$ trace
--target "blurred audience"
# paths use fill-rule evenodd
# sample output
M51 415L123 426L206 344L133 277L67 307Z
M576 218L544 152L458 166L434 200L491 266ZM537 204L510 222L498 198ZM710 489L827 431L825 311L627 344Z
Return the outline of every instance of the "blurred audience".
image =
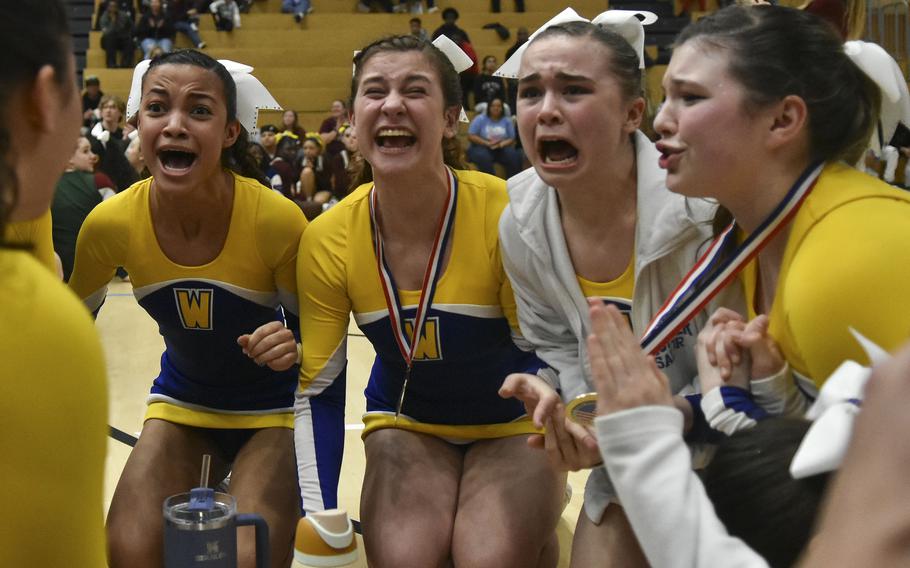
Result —
M300 148L300 139L293 135L283 133L279 138L277 143L276 156L270 164L274 172L270 180L273 189L280 192L288 198L293 199L299 196L298 184L300 175L298 164L298 152Z
M176 30L170 17L165 11L161 0L151 0L148 11L142 14L136 27L136 36L140 43L144 59L150 59L152 50L157 47L164 53L170 52L173 48Z
M311 0L282 0L281 12L286 13L292 13L296 22L300 22L304 19L306 15L312 12Z
M492 55L487 55L483 60L483 66L480 74L476 76L474 87L474 110L478 113L485 113L488 103L494 99L506 100L508 92L508 87L505 79L501 77L497 77L492 74L497 70L498 66L496 57ZM505 117L511 116L511 106L505 103L504 108Z
M299 198L308 201L312 200L321 205L326 203L333 198L333 172L328 162L328 157L325 153L325 142L318 133L307 133L302 146L303 152L300 171L300 185Z
M99 26L102 34L101 44L106 56L106 64L108 68L131 68L133 64L133 56L135 48L133 40L133 21L132 16L129 12L121 11L120 5L117 0L110 0L107 4L107 8L99 19Z
M89 139L79 136L75 151L69 161L66 169L57 183L51 207L53 228L53 247L61 261L64 280L67 282L72 271L77 236L84 220L88 214L105 196L96 185L93 172L97 157L91 150ZM108 188L106 196L114 195Z
M231 31L236 28L240 29L241 25L240 8L235 0L214 0L209 7L214 19L216 30L221 31Z
M421 19L417 17L409 19L409 33L414 36L420 39L425 40L429 40L429 35L426 29L423 28Z
M192 0L170 0L167 6L167 10L172 19L175 31L180 33L186 36L194 47L198 49L202 49L206 47L206 43L202 39L198 30L199 16L199 10L196 2Z
M100 87L100 80L96 75L85 76L82 96L83 128L90 130L100 118L100 111L99 107L101 99L104 95Z
M298 113L294 110L285 110L282 116L281 134L289 133L299 140L302 140L306 133L305 129L299 124Z
M276 156L278 128L270 124L260 127L259 138L259 142L267 154L269 161L273 160Z
M135 130L132 126L122 124L126 104L118 97L114 95L105 95L101 100L100 106L101 112L101 120L92 128L89 139L93 152L99 156L98 169L108 175L115 182L117 192L124 190L138 180L138 176L126 158L125 152L131 137L136 137Z
M480 171L495 175L494 163L500 163L506 170L506 179L520 172L522 159L520 152L514 147L515 137L515 128L512 120L503 114L503 104L501 98L495 98L489 103L485 113L478 113L470 124L468 137L470 142L467 152L467 157Z

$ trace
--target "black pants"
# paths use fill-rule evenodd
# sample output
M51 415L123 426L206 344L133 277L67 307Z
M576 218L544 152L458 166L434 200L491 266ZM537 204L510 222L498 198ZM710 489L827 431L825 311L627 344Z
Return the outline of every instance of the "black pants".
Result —
M215 23L216 30L221 31L232 31L234 28L234 24L233 19L229 18L223 18L217 15L218 14L213 14Z
M133 67L133 58L135 46L131 37L118 36L111 34L102 36L101 43L106 55L106 64L108 68L114 68L118 67L129 68ZM120 55L120 61L118 66L117 58L118 52Z
M501 0L491 0L491 6L492 12L497 13L501 12ZM525 12L524 0L515 0L515 11L520 13Z

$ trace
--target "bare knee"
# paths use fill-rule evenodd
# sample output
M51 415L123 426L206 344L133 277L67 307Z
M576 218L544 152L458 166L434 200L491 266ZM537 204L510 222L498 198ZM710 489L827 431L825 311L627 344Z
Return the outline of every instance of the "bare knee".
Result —
M622 507L611 503L607 508L600 523L596 524L588 518L583 510L580 515L573 542L571 567L582 568L593 565L608 567L624 567L635 568L648 566L647 561Z
M449 543L424 539L417 535L403 536L401 532L397 532L397 538L364 538L366 555L372 568L443 568L450 565L449 560Z
M108 560L109 568L159 568L163 563L163 540L162 519L160 515L154 517L154 522L149 522L136 515L130 513L126 506L118 506L115 501L111 506L106 526L107 538Z
M467 568L521 568L547 565L547 563L540 564L541 558L549 551L548 546L554 547L557 552L556 559L558 561L558 543L555 531L548 537L541 540L531 539L529 534L519 534L515 531L505 531L498 529L485 530L481 525L475 532L456 531L456 537L452 547L452 555L455 566ZM551 564L555 566L555 561Z

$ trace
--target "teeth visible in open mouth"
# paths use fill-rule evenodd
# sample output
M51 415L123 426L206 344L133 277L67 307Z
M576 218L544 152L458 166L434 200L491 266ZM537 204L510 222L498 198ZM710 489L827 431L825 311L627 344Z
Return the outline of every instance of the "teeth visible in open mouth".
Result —
M382 129L377 136L377 143L380 147L401 148L413 145L415 141L414 135L409 131L401 129Z
M550 164L567 164L575 160L578 154L577 149L571 144L563 140L545 140L540 143L539 153L542 157L544 162Z
M165 168L172 170L184 170L189 168L195 161L196 157L196 153L174 150L162 150L159 154L159 160Z

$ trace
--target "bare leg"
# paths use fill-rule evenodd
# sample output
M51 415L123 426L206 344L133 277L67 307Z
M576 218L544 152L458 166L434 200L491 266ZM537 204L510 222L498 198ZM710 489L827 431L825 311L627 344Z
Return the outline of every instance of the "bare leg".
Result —
M648 564L621 506L611 503L607 508L600 523L596 524L590 520L584 511L580 512L573 541L571 563L571 568L586 568L590 566L633 568L646 568Z
M455 565L461 568L555 566L558 559L558 544L554 547L556 526L561 512L566 475L551 468L544 453L528 448L525 435L505 438L479 441L470 446L465 456L459 495L452 550Z
M463 457L461 449L432 436L395 429L383 429L372 433L365 439L366 465L361 501L364 543L370 566L381 568L431 568L448 566Z
M293 429L275 427L258 430L239 451L234 461L231 479L230 492L237 500L238 512L246 513L251 512L260 514L266 521L269 527L271 555L271 567L276 568L287 568L291 564L296 524L300 516L299 496L296 473L296 463L293 444ZM255 566L255 535L253 527L241 527L238 532L238 564L240 568L251 568Z
M187 492L198 484L202 454L213 454L212 479L221 479L227 472L227 465L217 457L217 450L204 433L198 429L155 419L146 421L137 445L132 451L123 470L113 497L107 519L108 559L110 568L160 568L163 564L163 532L162 505L165 498L175 494Z

